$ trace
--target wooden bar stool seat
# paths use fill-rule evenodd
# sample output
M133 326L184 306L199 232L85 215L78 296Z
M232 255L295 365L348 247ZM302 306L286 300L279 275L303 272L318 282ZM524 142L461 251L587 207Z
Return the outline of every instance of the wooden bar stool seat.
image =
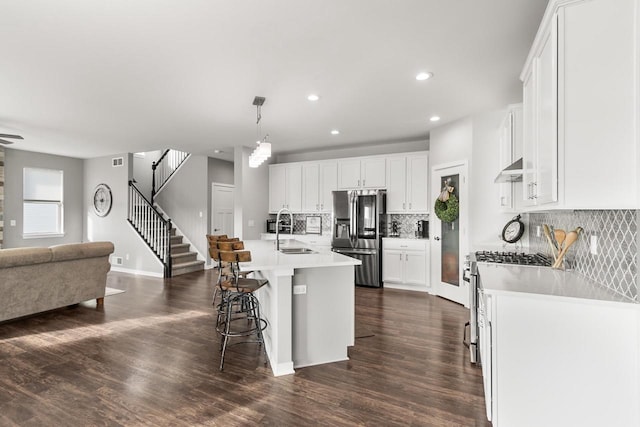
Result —
M268 280L253 278L241 277L239 262L251 262L251 251L240 250L226 251L219 249L219 257L221 261L230 265L231 275L221 279L218 283L221 295L221 301L218 307L218 320L216 324L216 331L222 335L220 370L223 370L226 350L230 344L230 338L256 336L253 340L245 340L241 343L257 343L265 353L263 331L267 326L267 321L260 316L259 302L253 293L267 284ZM225 248L238 247L237 242L228 242L230 246L221 245Z

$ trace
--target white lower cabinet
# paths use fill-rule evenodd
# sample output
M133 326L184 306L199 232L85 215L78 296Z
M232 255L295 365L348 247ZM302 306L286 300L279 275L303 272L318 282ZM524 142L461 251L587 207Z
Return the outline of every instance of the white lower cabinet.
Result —
M487 291L482 306L485 315L479 316L481 355L488 411L494 427L507 426L530 427L547 426L640 426L640 308L637 304L607 302L573 298L551 297L514 292Z
M382 276L385 287L421 291L426 292L427 288L428 272L429 268L428 263L428 240L420 239L383 238L382 265Z

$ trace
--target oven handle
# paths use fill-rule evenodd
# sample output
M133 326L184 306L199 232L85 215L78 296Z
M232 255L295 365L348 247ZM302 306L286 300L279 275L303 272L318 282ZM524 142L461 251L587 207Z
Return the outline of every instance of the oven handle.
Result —
M467 341L467 329L470 329L470 321L467 321L464 326L463 331L463 343L465 347L470 348L470 341Z

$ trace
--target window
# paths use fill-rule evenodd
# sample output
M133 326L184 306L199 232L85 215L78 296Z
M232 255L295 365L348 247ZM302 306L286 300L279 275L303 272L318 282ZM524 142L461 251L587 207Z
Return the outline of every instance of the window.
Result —
M63 235L63 171L59 170L28 168L24 168L23 193L23 231L24 237L35 237L57 235Z

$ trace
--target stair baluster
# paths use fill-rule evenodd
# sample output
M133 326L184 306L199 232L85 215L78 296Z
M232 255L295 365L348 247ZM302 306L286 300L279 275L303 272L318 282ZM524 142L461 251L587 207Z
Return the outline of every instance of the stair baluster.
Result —
M129 183L129 198L128 221L153 252L164 265L164 278L171 277L172 273L170 236L172 224L170 219L165 219L144 196L131 180Z

